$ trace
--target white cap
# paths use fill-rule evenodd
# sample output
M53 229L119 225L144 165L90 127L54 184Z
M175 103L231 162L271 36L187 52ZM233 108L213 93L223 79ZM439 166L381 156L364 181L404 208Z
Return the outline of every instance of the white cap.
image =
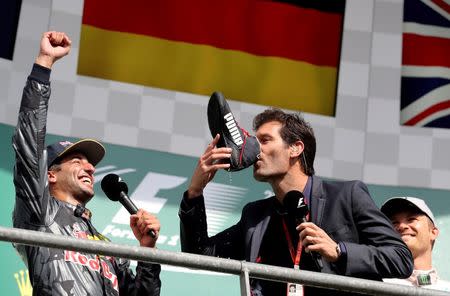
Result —
M435 219L433 214L430 209L427 205L424 200L414 197L393 197L384 202L385 203L381 206L381 210L386 216L390 217L394 214L404 211L411 207L417 209L428 217L432 221L435 226L436 224Z

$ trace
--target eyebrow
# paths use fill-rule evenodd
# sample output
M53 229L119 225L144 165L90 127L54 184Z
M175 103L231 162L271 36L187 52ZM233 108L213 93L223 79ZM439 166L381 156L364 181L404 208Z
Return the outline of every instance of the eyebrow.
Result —
M259 137L268 137L273 138L273 136L271 134L267 133L259 133L261 134L256 133L256 136Z
M403 217L406 219L412 218L416 218L422 216L422 215L421 213L410 213L405 216ZM390 219L393 223L394 221L399 222L397 221L401 219L398 219L390 218ZM423 215L424 216L425 216L427 215Z

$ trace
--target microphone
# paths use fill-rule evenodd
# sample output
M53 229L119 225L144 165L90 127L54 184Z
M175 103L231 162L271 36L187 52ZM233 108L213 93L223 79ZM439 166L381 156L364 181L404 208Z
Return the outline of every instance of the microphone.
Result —
M297 225L298 225L304 222L307 222L307 218L309 214L309 210L308 206L305 201L305 198L302 192L295 190L287 192L284 198L283 203L287 208L289 213L293 213L296 220ZM322 271L323 265L322 259L319 253L315 252L310 252L311 255L318 269Z
M119 201L131 215L137 213L138 209L128 195L128 187L126 183L117 175L112 173L107 175L102 179L101 183L101 187L104 192L108 198L112 201ZM149 235L154 238L157 236L154 230L150 230Z
M294 190L287 192L284 198L283 202L289 213L294 215L297 225L307 221L307 217L309 213L309 210L307 204L305 203L304 196L302 192L295 190Z

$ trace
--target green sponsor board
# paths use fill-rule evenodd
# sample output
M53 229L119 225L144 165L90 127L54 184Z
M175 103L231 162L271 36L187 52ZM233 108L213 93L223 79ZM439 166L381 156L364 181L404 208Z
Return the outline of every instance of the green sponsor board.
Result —
M157 214L161 222L162 228L157 248L180 252L178 208L182 195L188 184L191 174L197 163L197 158L154 151L106 144L107 153L104 159L97 167L95 188L97 194L87 207L93 211L93 222L97 229L116 243L138 245L129 227L129 215L119 203L115 203L106 198L100 187L100 178L109 173L119 174L129 186L129 194L137 205ZM224 171L219 172L205 191L209 233L213 234L237 222L243 206L253 200L270 196L271 188L265 183L256 182L252 177L251 169L230 174ZM239 295L239 280L237 276L187 269L164 265L162 275L162 295ZM450 195L450 191L368 185L371 193L378 205L388 197L396 195L414 195L426 198L438 219L441 234L435 248L435 262L442 278L450 278L450 269L444 262L450 262L450 254L444 251L444 246L450 242L446 235L449 231L450 219L450 208L447 201ZM1 210L0 221L1 226L12 227L11 217L14 204L14 189L12 179L12 173L14 162L14 155L11 147L12 127L0 124L1 149L0 180L3 201ZM3 295L27 295L24 288L21 294L20 289L26 282L22 283L20 271L26 269L10 243L0 241L0 250L3 260L0 270L0 276ZM46 139L48 143L63 139L49 134Z

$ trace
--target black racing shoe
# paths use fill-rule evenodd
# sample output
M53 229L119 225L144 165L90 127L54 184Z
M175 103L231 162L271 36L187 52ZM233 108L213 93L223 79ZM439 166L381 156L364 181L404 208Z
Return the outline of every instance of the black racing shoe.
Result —
M232 148L229 171L238 171L246 168L254 164L258 160L260 152L260 145L256 137L249 134L245 129L241 128L235 120L230 108L224 96L219 92L214 92L210 98L207 111L209 128L213 138L218 134L220 134L220 139L216 147L225 147Z

